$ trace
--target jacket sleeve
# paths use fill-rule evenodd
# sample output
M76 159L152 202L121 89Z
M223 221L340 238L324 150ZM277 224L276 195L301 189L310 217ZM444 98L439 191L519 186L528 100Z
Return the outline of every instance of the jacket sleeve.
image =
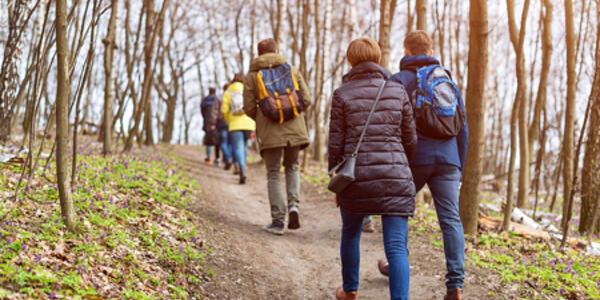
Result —
M343 100L336 91L334 93L332 101L332 106L330 114L329 142L328 145L328 170L330 170L340 162L343 158L344 153L345 131L345 125L344 104Z
M403 146L409 163L410 163L414 154L416 150L417 144L417 140L416 128L412 106L412 105L405 92L403 92L401 97L405 98L404 99L403 104L402 114L403 112L402 127L401 125L402 134L401 132Z
M293 67L292 71L294 72L294 75L299 85L299 88L301 92L302 90L303 97L306 107L309 107L312 102L312 96L310 92L310 90L304 79L302 75L296 67Z
M257 86L256 77L256 73L250 72L245 78L243 95L244 103L243 107L245 114L254 120L256 120L259 99L258 98Z
M462 97L459 98L460 103L459 108L465 112L465 118L464 125L457 137L457 142L459 155L461 166L461 173L464 172L464 168L467 154L468 146L468 141L469 135L468 126L465 107L463 102Z

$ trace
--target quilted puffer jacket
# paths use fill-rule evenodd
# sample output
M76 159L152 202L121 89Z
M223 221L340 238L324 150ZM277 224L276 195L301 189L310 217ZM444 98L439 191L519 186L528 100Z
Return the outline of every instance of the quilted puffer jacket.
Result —
M388 81L375 110L358 154L355 173L356 181L351 184L341 193L337 195L339 204L343 210L351 213L377 215L413 216L415 206L415 188L409 164L409 160L416 148L417 138L411 103L402 85L398 82ZM332 101L328 150L329 170L351 154L355 149L380 86L389 75L387 71L373 62L362 62L353 67L349 73L344 76L342 86L335 90Z

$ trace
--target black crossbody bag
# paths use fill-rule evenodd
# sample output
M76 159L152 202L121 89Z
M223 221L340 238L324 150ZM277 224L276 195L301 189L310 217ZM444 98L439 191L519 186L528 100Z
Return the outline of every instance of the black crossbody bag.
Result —
M374 103L371 109L355 150L350 157L346 157L338 164L329 171L330 181L327 188L331 191L337 194L342 192L349 184L355 181L355 172L356 160L358 152L377 104L379 101L387 81L386 79L381 85L379 89Z

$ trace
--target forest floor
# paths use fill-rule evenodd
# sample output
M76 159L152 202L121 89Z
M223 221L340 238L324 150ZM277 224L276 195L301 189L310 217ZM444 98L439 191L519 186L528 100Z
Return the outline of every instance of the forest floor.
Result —
M302 187L301 202L301 229L296 231L287 230L284 236L275 236L260 229L271 220L266 188L266 172L262 163L251 163L248 167L248 184L239 186L236 176L215 166L203 164L204 153L193 147L176 147L174 152L183 159L188 172L196 178L204 196L198 207L200 213L209 218L213 226L207 243L212 252L207 258L207 264L216 274L204 287L212 299L332 299L336 288L341 284L339 246L341 222L339 212L332 199L332 195L319 185L305 180ZM421 234L411 233L410 242L411 284L410 293L412 299L442 299L445 293L445 263L443 251L439 243L434 243L423 229ZM377 260L384 257L380 219L375 217L376 233L363 233L361 241L360 297L364 299L389 299L388 279L379 274L376 265ZM476 267L468 260L465 294L466 299L501 299L518 297L517 287L508 288L494 272ZM417 212L416 222L411 221L411 228L420 228L418 217L424 218L426 211ZM432 209L420 205L419 209Z

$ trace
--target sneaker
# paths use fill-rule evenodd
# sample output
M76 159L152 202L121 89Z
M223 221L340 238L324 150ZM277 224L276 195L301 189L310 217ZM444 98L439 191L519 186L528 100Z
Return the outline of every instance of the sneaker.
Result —
M212 164L211 160L208 158L207 158L204 160L205 164L210 165Z
M288 209L289 212L288 229L294 230L300 228L299 215L299 210L297 206L293 206Z
M239 184L245 184L246 182L246 176L242 176L241 174L239 181Z
M231 166L232 168L232 163L230 162L226 162L224 168L225 171L230 170Z
M372 219L368 218L363 219L362 230L364 232L370 233L375 232L375 228Z
M214 159L213 164L218 167L219 165L219 160L215 160Z
M276 235L283 235L284 233L284 225L282 222L278 221L273 221L272 223L264 227L263 226L263 230Z

